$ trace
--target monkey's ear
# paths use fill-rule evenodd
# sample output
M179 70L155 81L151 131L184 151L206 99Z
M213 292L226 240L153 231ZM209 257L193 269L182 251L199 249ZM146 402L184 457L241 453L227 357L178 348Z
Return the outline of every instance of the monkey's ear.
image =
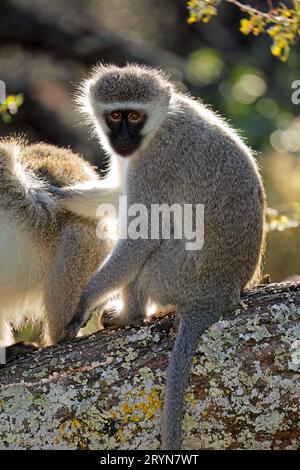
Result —
M164 89L164 92L162 98L166 103L168 105L171 98L172 94L174 90L172 85L171 84L167 84Z

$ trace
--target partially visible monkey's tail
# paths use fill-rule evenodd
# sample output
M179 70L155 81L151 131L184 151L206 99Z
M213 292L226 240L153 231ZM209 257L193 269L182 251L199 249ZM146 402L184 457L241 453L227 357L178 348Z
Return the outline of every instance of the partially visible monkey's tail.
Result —
M33 225L38 224L45 227L51 222L53 223L60 209L54 197L48 192L46 183L36 178L32 172L26 169L21 159L22 145L21 143L9 141L2 141L0 144L0 208L7 210L11 210L22 219Z
M167 373L166 392L163 412L162 431L162 449L167 450L179 450L181 447L181 428L183 416L185 391L189 374L196 349L202 335L207 328L218 320L220 316L210 313L204 313L197 309L189 309L185 306L184 310L179 312L180 316L180 324L175 343L171 355Z

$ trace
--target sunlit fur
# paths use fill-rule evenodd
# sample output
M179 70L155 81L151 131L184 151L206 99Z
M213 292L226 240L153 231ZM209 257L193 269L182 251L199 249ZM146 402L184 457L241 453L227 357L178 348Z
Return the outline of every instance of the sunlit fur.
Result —
M95 220L77 216L65 210L49 190L49 185L64 186L70 184L94 185L99 183L99 177L93 168L80 157L67 150L44 144L29 145L17 139L5 140L1 139L0 144L0 346L7 346L14 342L13 330L17 330L25 323L36 325L41 332L41 345L55 344L60 337L64 327L72 317L81 292L90 275L107 257L112 246L111 242L97 240Z
M122 68L100 65L92 73L83 88L82 105L96 131L104 148L111 157L123 161L110 147L103 115L106 111L125 109L141 110L148 114L148 121L142 132L144 137L141 146L128 157L122 191L128 197L128 206L136 203L143 204L151 213L151 204L204 204L204 244L201 250L186 251L185 240L166 239L120 239L106 263L92 276L82 295L73 320L66 329L65 337L72 338L89 318L93 308L115 289L122 288L123 306L121 314L107 313L103 320L105 324L121 325L136 324L144 319L148 300L161 305L175 305L180 319L179 329L169 363L163 414L162 445L164 449L178 450L181 445L181 425L184 408L184 394L193 357L201 336L210 325L233 310L239 301L241 290L254 279L259 270L264 244L264 225L265 199L263 186L252 152L228 124L199 101L177 92L162 72L130 64Z

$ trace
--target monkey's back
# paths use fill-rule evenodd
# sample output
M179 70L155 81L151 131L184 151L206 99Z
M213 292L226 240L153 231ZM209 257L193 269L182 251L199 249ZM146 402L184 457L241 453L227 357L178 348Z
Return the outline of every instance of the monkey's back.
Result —
M183 128L182 134L184 138L181 142L176 142L182 151L183 177L191 183L187 186L182 186L185 192L180 196L188 202L204 204L204 245L199 254L201 261L201 276L212 277L219 277L223 283L227 276L229 283L234 277L241 288L258 276L264 243L265 194L258 168L252 153L235 132L225 121L201 104L187 98L179 97L180 107L184 112L176 116ZM178 125L175 118L173 125ZM179 180L182 175L178 174Z
M193 284L203 286L212 281L231 284L236 284L240 290L258 274L264 241L264 224L265 196L259 172L250 151L229 126L206 108L190 99L179 96L175 112L170 114L150 151L146 150L139 162L133 165L129 181L129 204L141 202L148 206L153 203L204 205L204 246L198 251L186 251L185 246L186 240L163 240L160 250L153 262L157 270L155 274L162 281L157 283L162 285L165 279L175 278L178 271L178 284L182 285L182 278L186 277L185 282L189 287ZM144 187L151 187L152 201L144 194ZM139 187L137 173L144 174L144 179ZM154 274L150 271L147 280L150 284ZM173 299L180 290L176 287L172 293Z
M52 145L41 143L24 146L22 151L21 160L29 170L31 170L37 177L41 178L51 184L60 187L76 183L77 182L84 182L98 179L98 176L94 168L86 161L81 157L68 149L58 148Z
M39 245L43 244L45 251L47 246L51 253L57 237L65 226L77 222L95 232L95 222L88 218L79 217L64 209L52 194L48 192L49 185L66 186L77 182L81 182L98 180L98 175L92 166L70 150L60 148L50 145L41 143L28 146L22 139L16 138L0 139L0 209L1 221L0 226L1 246L5 251L5 246L13 247L16 243L9 239L8 233L14 234L23 231L24 235L23 251L29 252L28 246L35 246L34 251L39 252ZM6 251L11 253L10 247ZM17 225L20 229L16 230Z
M58 187L99 180L99 176L93 167L81 157L69 149L59 148L52 145L41 143L30 145L21 138L10 137L12 138L0 139L0 193L1 197L0 210L5 212L13 218L18 218L19 223L25 224L29 230L42 231L47 241L49 233L51 238L54 231L58 233L65 224L77 220L82 223L90 225L95 223L87 217L80 217L75 215L62 207L59 202L49 191L50 185Z

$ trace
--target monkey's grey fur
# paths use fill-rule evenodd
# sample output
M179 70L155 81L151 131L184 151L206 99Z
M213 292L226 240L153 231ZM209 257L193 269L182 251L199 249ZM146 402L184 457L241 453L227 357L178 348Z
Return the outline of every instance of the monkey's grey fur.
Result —
M120 315L106 318L107 323L120 324L135 324L143 320L146 302L150 299L160 304L176 304L180 318L180 325L168 368L165 402L163 411L162 444L163 449L179 449L181 444L181 426L185 388L194 353L203 332L223 315L229 313L239 302L241 290L258 276L264 242L264 223L265 195L258 169L250 150L224 121L200 102L177 92L167 78L158 71L133 65L122 68L100 65L84 86L83 105L91 117L105 149L115 158L122 159L112 149L110 141L113 137L103 117L115 110L132 110L145 113L146 121L141 131L142 141L140 147L128 158L121 160L126 162L123 191L128 197L128 206L137 203L144 204L150 212L151 204L204 204L204 247L198 251L185 251L186 240L144 240L120 239L107 262L93 275L82 295L74 318L66 330L65 337L72 338L86 321L95 305L112 291L122 287L124 298L124 309ZM118 119L118 114L111 115L110 119Z
M82 290L90 276L108 255L113 243L107 240L99 241L96 235L96 221L79 216L65 210L49 191L49 185L63 186L74 184L88 184L94 188L99 186L100 181L94 169L80 157L67 150L44 144L28 145L19 139L13 138L9 140L0 140L0 346L10 346L14 342L13 329L17 329L26 321L38 326L41 330L41 345L45 346L57 343L66 325L72 318ZM89 207L89 197L85 205ZM100 201L98 189L98 205ZM74 204L73 210L77 212ZM80 200L85 200L85 195Z

